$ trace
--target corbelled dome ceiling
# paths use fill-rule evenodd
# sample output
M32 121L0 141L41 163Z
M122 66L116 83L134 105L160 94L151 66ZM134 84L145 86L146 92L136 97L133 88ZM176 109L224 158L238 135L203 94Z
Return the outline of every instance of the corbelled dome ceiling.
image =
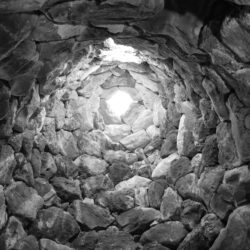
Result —
M0 250L138 250L250 250L250 241L250 84L250 0L60 0L0 0L0 235Z

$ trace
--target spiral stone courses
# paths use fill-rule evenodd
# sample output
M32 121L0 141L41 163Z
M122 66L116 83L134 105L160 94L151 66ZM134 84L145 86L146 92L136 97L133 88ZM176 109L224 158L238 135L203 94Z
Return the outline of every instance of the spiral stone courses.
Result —
M0 250L169 250L250 250L250 85L250 4L248 0L61 0L0 0ZM114 115L106 102L119 90L128 93L133 101L127 112L120 117ZM135 56L139 62L126 61L125 57L110 59L109 54L115 48Z

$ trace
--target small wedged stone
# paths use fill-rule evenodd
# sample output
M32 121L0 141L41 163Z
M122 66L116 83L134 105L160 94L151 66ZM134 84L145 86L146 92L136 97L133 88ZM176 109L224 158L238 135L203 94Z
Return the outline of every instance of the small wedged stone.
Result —
M142 234L140 241L143 244L150 242L157 242L165 246L170 247L177 247L178 245L184 238L187 234L188 233L181 222L177 221L169 221L171 222L166 222L162 224L159 224L151 228L147 231Z
M90 229L99 228L107 228L114 220L114 219L110 214L108 210L94 204L92 204L86 203L80 200L75 200L73 202L68 210L74 217L76 221Z
M101 159L91 156L84 154L75 159L74 163L79 169L79 174L82 175L97 175L105 173L108 166L107 162Z
M139 187L141 188L137 188L133 191L135 191L135 205L141 207L149 207L148 194L148 188L144 187Z
M141 232L142 231L154 221L157 221L161 219L161 212L153 208L139 207L135 207L123 213L116 217L116 220L118 224L122 227L124 231L131 233Z
M133 189L143 187L148 187L151 181L150 179L136 175L131 178L127 180L123 181L119 183L115 186L115 190L122 191L120 190L129 189Z
M48 207L50 208L40 210L37 215L37 217L32 226L32 232L38 237L45 237L49 239L52 239L63 244L65 243L74 236L79 233L80 229L79 225L77 223L73 217L67 212L59 208L55 207Z
M39 243L40 247L40 250L74 250L74 249L68 246L56 243L56 242L49 239L40 239Z
M11 182L13 172L16 166L16 161L14 156L14 152L10 145L3 145L1 146L0 159L0 184L3 185L10 184L10 180Z
M19 152L21 149L23 141L23 134L21 133L17 133L19 134L16 134L9 138L8 143L9 144L12 146L15 152Z
M36 190L32 188L27 186L22 182L13 182L5 191L5 195L8 209L14 214L33 220L36 218L37 213L42 207L44 202L41 196L39 195L38 194Z
M81 199L82 197L81 191L80 188L80 184L79 180L72 180L62 177L54 177L51 181L51 183L55 189L57 194L61 199L65 201L69 201L69 202L76 199Z

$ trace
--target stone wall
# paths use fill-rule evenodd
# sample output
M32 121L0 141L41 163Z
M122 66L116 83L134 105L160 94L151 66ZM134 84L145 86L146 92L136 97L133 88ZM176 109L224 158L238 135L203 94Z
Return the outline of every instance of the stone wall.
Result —
M249 4L247 0L209 1L167 1L121 0L94 1L24 0L3 0L0 4L0 150L0 246L5 250L49 249L178 249L247 250L249 246L249 178L250 142L249 33ZM132 46L142 60L142 64L104 61L100 52L107 49L104 41L111 36L117 43ZM136 104L118 121L105 107L105 99L115 89L125 89L136 99Z

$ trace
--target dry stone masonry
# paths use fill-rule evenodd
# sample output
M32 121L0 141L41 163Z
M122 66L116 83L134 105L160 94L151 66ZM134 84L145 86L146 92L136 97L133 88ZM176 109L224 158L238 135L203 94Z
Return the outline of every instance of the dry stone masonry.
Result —
M59 0L1 0L0 5L0 250L223 250L250 250L250 83L250 0ZM132 103L124 114L116 116L109 104L110 98L120 91L131 97Z

